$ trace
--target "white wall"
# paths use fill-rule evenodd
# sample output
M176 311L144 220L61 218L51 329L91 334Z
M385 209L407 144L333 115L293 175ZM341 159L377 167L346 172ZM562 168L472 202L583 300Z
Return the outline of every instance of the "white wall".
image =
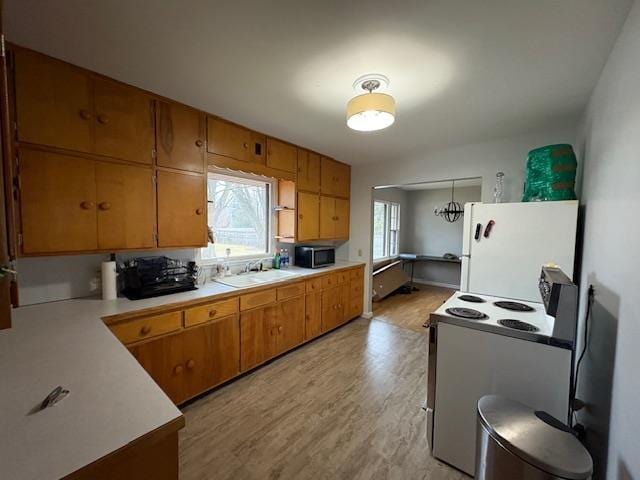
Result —
M452 223L446 221L442 218L435 216L434 209L443 205L451 200L451 187L434 189L409 191L407 197L405 213L402 217L401 229L405 231L403 250L412 253L440 256L450 253L460 256L462 252L463 223L462 219ZM431 283L448 285L459 288L461 264L438 262L419 262L414 265L414 279ZM476 186L455 188L455 200L463 205L468 202L481 201L481 186Z
M596 289L590 332L590 343L580 375L579 396L587 402L587 409L578 416L586 426L588 445L597 463L597 478L617 479L627 480L640 478L640 312L637 299L640 286L640 218L638 211L640 198L640 4L635 2L593 94L580 128L578 144L584 164L582 190L584 225L581 284L583 314L587 286L592 283Z
M558 143L574 143L575 131L574 125L545 131L533 132L525 135L434 151L427 151L413 158L396 160L383 163L354 166L352 170L351 195L351 212L350 241L341 246L338 252L338 257L367 262L367 270L370 275L371 255L372 187L379 185L397 185L473 177L482 177L482 201L491 201L496 172L501 171L505 173L505 186L504 201L517 201L521 199L526 157L529 150L544 145ZM371 312L371 302L369 296L365 293L365 311ZM365 275L365 292L369 292L369 275Z

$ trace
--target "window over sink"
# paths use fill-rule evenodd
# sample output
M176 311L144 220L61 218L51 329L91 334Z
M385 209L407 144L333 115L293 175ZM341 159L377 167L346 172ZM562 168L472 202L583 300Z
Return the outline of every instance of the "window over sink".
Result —
M245 258L253 258L270 255L271 251L270 233L271 227L271 218L270 211L272 188L271 182L264 178L256 176L235 176L209 172L207 186L209 242L207 247L200 249L200 259L204 264L209 260L226 258L228 249L230 258L240 259Z

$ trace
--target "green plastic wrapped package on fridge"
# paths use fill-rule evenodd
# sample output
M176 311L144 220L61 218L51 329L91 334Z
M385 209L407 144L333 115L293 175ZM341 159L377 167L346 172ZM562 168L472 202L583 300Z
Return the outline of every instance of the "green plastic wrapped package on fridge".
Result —
M534 149L528 153L523 198L523 202L540 201L576 200L575 183L577 164L576 156L571 145L567 144L556 144Z

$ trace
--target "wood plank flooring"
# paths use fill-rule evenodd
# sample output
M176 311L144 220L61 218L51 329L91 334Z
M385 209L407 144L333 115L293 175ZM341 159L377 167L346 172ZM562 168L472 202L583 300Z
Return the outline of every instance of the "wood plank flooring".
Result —
M206 396L185 407L186 425L180 436L180 478L184 480L205 479L263 480L268 479L336 479L461 480L469 477L431 458L425 436L425 415L421 408L426 394L427 336L375 320L358 319L325 336Z
M417 332L426 333L426 329L422 325L428 320L429 314L441 306L443 302L451 296L455 291L449 288L437 287L419 284L414 285L420 290L414 291L410 294L395 294L390 296L379 302L373 302L373 314L375 319Z

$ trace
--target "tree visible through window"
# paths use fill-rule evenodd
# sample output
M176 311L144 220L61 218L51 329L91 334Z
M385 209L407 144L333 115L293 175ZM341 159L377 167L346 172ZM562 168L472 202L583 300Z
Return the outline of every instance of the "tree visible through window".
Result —
M400 211L400 204L393 202L375 200L374 205L373 236L373 258L377 259L397 255L399 250Z
M208 225L213 234L214 242L201 250L201 259L210 259L226 256L226 250L230 249L230 257L236 257L265 254L269 253L269 184L262 181L209 173L208 182Z

